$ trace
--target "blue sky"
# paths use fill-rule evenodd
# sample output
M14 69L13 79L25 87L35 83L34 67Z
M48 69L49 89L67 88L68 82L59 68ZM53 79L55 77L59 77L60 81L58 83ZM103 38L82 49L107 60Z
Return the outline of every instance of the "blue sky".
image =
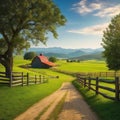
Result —
M53 38L51 34L50 34L47 42L47 46L43 46L41 43L39 47L54 47L71 48L75 49L76 48L98 48L102 47L101 45L103 32L110 22L112 17L113 18L116 15L120 13L120 0L53 0L55 3L60 9L63 15L66 17L67 21L66 25L58 28L57 31L59 35L57 40Z

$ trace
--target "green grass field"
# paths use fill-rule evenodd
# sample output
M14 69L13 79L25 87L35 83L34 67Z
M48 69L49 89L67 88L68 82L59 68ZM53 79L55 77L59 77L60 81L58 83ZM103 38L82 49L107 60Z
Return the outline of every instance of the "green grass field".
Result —
M10 88L6 86L0 86L0 120L12 120L18 115L23 112L29 107L46 96L47 96L59 88L63 82L68 81L70 82L73 81L73 83L76 87L83 95L86 100L91 107L99 116L101 120L120 120L120 113L119 115L120 107L120 102L116 102L105 98L100 95L95 95L95 93L94 92L90 90L89 92L87 88L84 88L79 85L79 84L72 80L76 79L75 78L69 75L61 74L63 73L54 72L53 70L49 69L43 69L23 68L19 66L23 65L28 64L31 62L29 61L23 60L21 56L18 56L14 57L14 68L13 68L15 72L21 72L21 71L25 73L29 72L31 75L40 74L47 76L49 78L49 82L44 84L35 85L25 86L23 87L21 86ZM62 60L61 60L57 62L57 66L58 65L56 68L60 70L74 72L108 72L108 70L104 61L97 61L93 60L89 61L82 61L79 63L67 63L66 61ZM0 71L5 71L3 66L1 64L0 67ZM55 78L55 76L59 76L59 80L58 78ZM108 93L105 91L103 92L105 92L112 95L112 93ZM107 86L107 84L105 84L103 85ZM114 87L112 86L111 86L112 88Z
M57 69L66 71L75 72L104 72L108 71L108 68L106 66L105 61L98 61L94 60L84 61L78 62L80 63L74 62L67 62L63 60L62 62L62 60L58 62L58 66Z

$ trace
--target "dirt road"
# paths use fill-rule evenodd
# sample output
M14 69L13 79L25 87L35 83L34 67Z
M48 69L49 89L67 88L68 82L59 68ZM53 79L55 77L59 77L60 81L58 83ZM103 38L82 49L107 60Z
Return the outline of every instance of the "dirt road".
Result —
M49 96L47 97L35 104L31 107L25 112L14 119L17 120L46 120L50 117L49 116L55 108L56 106L65 95L67 95L66 96L62 111L58 116L58 120L98 120L96 115L92 111L88 105L86 103L80 94L79 94L71 83L64 83L61 87L60 89L59 89L55 92Z

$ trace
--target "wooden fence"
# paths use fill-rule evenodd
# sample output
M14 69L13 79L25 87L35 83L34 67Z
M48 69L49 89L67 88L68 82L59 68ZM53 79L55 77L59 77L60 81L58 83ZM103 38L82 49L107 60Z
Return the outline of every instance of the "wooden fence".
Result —
M120 76L120 71L118 72L113 72L115 71L111 72L113 71L109 72L74 72L61 70L56 68L52 68L53 71L60 72L61 73L70 75L75 76L78 74L80 74L84 75L82 74L94 77L98 76L99 77L107 77L105 78L109 77Z
M103 96L104 97L114 100L119 101L120 99L119 95L120 93L120 86L119 88L120 82L120 78L118 77L114 77L114 80L113 78L111 79L104 79L100 77L92 77L85 74L77 74L77 80L82 86L87 87L88 87L89 90L91 90L95 91L96 96L98 94L99 94ZM107 94L108 93L110 94Z
M23 72L12 72L10 78L6 78L5 73L4 72L0 72L0 84L5 84L11 87L14 86L19 86L19 85L23 86L27 85L27 86L31 84L39 84L48 82L48 80L45 76L41 75L38 75L32 76L28 73L24 74Z
M0 72L0 84L3 84L8 85L10 83L10 79L8 78L6 78L5 72Z
M85 72L87 73L83 72L79 72L78 74L87 75L87 76L96 77L111 77L120 76L120 72Z

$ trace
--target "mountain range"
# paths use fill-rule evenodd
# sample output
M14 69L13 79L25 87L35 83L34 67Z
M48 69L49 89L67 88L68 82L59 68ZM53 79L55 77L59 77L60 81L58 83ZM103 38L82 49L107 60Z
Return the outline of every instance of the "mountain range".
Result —
M31 51L35 52L39 55L41 53L48 57L53 56L58 58L71 59L78 59L82 60L91 59L103 59L102 54L103 48L99 48L95 49L87 48L73 49L69 49L58 47L52 47L48 48L29 48L29 50L25 52L29 52Z

